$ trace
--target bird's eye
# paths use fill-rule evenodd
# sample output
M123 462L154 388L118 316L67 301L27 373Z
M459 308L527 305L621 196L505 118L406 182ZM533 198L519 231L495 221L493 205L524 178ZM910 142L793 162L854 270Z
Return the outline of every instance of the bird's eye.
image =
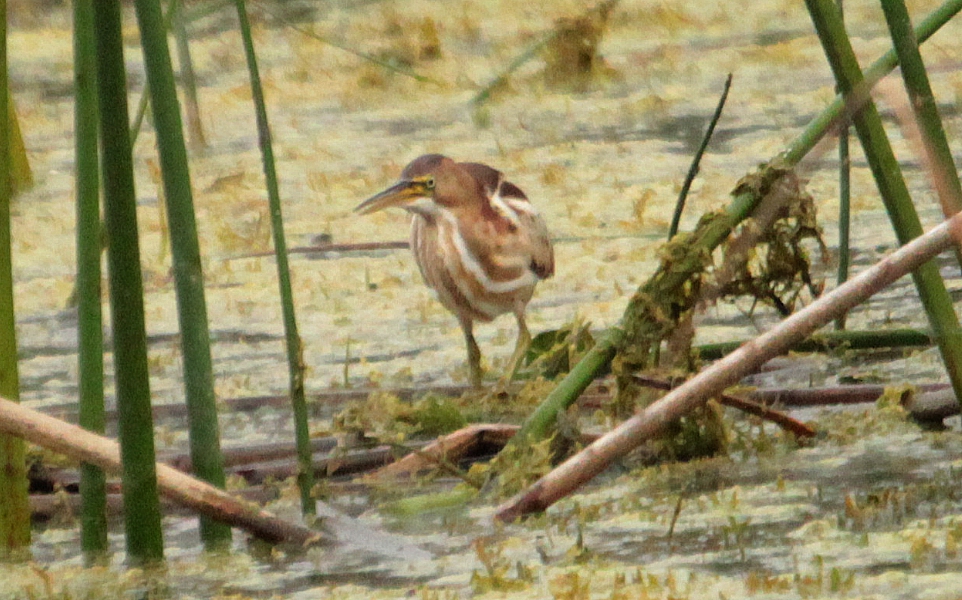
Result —
M434 189L435 185L435 180L433 176L425 177L424 184L427 189Z

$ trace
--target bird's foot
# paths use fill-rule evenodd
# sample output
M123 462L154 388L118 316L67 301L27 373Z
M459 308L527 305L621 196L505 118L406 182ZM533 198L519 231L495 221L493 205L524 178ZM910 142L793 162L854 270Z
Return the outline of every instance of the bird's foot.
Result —
M491 391L491 396L501 399L507 399L510 395L511 378L506 376L499 379Z
M502 377L499 380L495 388L505 393L506 393L514 381L519 370L522 356L523 356L524 348L516 349L514 354L511 358Z
M482 387L482 377L483 373L479 364L474 364L469 364L470 371L469 378L469 382L472 388L479 389Z

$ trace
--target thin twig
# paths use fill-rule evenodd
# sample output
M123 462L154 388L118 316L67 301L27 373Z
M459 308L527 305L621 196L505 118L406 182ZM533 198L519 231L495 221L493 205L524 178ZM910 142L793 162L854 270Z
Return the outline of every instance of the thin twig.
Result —
M382 59L351 47L345 42L327 36L321 35L291 22L276 12L268 3L255 0L254 4L261 10L268 14L280 24L284 26L325 44L353 55L364 60L378 65L394 73L412 78L420 82L442 85L440 81L420 74L410 69Z
M471 99L470 104L476 108L488 100L492 94L494 90L505 84L509 76L531 59L538 55L541 50L555 39L560 32L556 29L551 32L530 46L510 63L509 65L483 88Z
M722 394L716 397L720 404L757 416L773 423L797 436L804 437L813 437L817 434L811 427L781 412L770 408L760 403L727 394ZM682 381L667 381L642 375L637 373L633 379L648 387L668 391L675 388Z
M683 493L679 495L673 512L667 536L668 543L671 544L676 524L681 512L683 502L685 498L685 494Z
M287 254L308 254L326 252L353 252L404 249L409 247L408 241L388 241L386 242L368 242L335 244L331 243L318 245L293 248L287 250ZM267 250L265 251L253 252L229 257L228 260L274 256L275 250Z
M678 231L681 217L691 185L699 170L702 157L709 143L721 115L729 93L733 76L730 72L726 79L722 93L713 116L710 122L699 148L693 158L691 166L685 179L677 201L675 210L668 234L668 240L672 239Z

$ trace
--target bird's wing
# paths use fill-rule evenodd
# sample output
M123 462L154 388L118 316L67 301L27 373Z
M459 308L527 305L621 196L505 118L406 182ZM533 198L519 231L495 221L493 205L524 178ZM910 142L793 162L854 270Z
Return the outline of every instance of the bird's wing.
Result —
M516 185L504 179L502 172L481 163L459 163L483 186L486 193L498 200L499 205L510 209L513 215L503 214L498 206L492 207L499 214L513 222L521 230L527 232L532 271L541 279L551 277L554 273L554 253L547 226L538 212L531 204L522 190Z
M531 269L541 279L545 279L554 275L554 256L553 247L545 221L520 189L510 182L503 181L499 191L500 196L515 214L520 224L519 229L527 233L529 248L531 255Z
M458 165L466 170L476 181L480 183L485 193L490 194L495 192L503 182L503 176L502 172L487 165L480 163L465 162Z
M554 275L554 254L553 247L546 224L539 214L533 213L522 213L520 217L523 222L530 220L530 223L526 223L530 236L532 247L532 269L540 279L545 279Z

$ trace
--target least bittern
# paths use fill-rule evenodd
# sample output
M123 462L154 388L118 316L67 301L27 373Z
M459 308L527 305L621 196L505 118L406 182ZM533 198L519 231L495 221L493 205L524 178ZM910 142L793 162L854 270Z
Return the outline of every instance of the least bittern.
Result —
M474 321L489 322L501 314L513 313L518 325L517 341L502 383L511 382L531 341L525 318L525 310L538 281L551 276L554 271L553 249L544 221L519 188L505 179L500 171L479 163L458 163L442 155L428 154L419 157L405 167L397 183L360 204L355 210L363 215L389 207L401 207L412 213L410 244L424 281L435 290L441 303L458 318L466 341L471 382L475 387L481 383L481 354L473 334Z

